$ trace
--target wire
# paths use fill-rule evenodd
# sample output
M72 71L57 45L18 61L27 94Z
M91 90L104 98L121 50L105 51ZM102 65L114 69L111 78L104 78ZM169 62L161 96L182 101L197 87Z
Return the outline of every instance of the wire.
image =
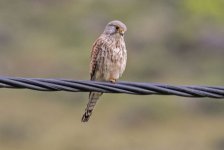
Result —
M164 84L151 83L133 82L128 82L122 81L114 83L106 82L91 81L83 80L56 79L33 78L29 78L9 77L0 76L0 88L26 89L41 91L58 91L81 92L89 92L91 91L107 93L122 93L140 95L173 95L185 97L193 97L198 98L202 97L219 98L224 98L224 86L176 86Z

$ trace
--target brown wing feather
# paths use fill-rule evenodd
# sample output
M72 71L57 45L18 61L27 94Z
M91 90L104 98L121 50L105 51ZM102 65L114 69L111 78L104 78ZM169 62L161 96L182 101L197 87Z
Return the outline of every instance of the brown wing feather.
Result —
M95 74L97 67L97 62L98 64L97 59L97 58L101 50L102 50L102 46L103 42L101 38L98 38L94 43L92 48L91 55L90 70L90 78L91 80L95 80Z
M101 51L102 51L102 47L103 41L101 38L99 38L94 42L91 53L90 71L90 76L91 80L95 80L96 79L95 75L96 77L96 72L98 71L99 67L98 68L99 62L97 60L99 56ZM97 101L102 94L101 92L90 92L89 95L89 101L85 110L85 113L84 113L81 121L83 122L87 122L89 119L95 106Z

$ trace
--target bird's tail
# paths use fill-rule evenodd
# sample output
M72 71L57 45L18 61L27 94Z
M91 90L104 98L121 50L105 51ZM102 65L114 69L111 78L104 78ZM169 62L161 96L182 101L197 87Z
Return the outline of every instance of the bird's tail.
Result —
M103 93L99 92L90 92L89 95L89 101L85 110L85 112L82 117L81 121L83 122L87 122L89 119L91 115L95 105L96 105L96 103L99 98Z

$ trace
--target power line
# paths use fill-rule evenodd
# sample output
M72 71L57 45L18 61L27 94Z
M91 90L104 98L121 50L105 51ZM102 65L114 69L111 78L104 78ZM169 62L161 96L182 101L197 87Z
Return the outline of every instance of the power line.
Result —
M108 93L122 93L140 95L173 95L185 97L201 97L220 98L224 98L224 86L178 86L163 84L152 83L134 82L130 82L122 81L114 83L83 80L56 79L32 78L7 77L0 77L0 88L26 89L41 91L58 91L81 92L88 92L92 91Z

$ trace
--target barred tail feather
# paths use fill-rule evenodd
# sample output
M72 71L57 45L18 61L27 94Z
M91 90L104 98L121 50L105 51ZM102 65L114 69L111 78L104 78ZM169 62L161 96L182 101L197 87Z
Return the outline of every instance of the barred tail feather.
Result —
M89 101L85 110L85 112L82 117L81 121L83 122L87 122L89 119L91 115L95 105L96 105L96 103L99 98L103 93L99 92L90 92L89 97Z

